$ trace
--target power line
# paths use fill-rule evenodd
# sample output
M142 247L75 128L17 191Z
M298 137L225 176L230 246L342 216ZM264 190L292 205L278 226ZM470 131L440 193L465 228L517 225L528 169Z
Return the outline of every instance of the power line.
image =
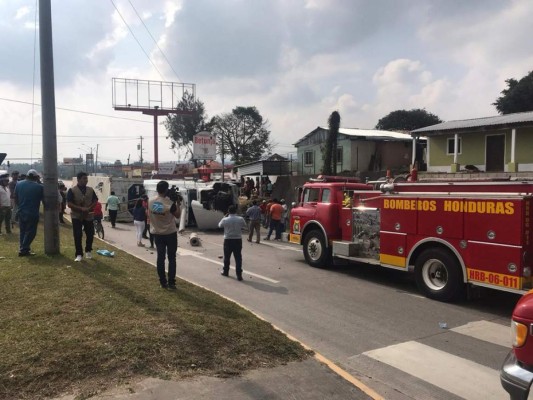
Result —
M60 107L56 107L56 109L64 111L74 112L78 113L91 115L104 117L116 119L127 120L137 122L152 124L153 122L134 119L130 118L113 116L111 115L102 114L91 112ZM12 99L9 99L0 97L0 100L5 101L18 103L39 106L39 107L42 105L35 103L29 102Z
M181 83L181 80L178 75L177 73L172 66L172 65L168 59L165 54L159 46L157 42L146 25L134 6L131 1L132 0L128 0L131 6L139 19L152 39L162 55L178 79Z
M133 137L115 136L106 136L84 135L56 135L57 137L72 138L78 138L87 141L86 139L110 139L111 141L122 140L137 140ZM0 135L21 136L32 136L32 133L25 133L5 132L0 132ZM66 143L65 141L60 143ZM2 145L7 145L6 143ZM12 143L8 145L13 145ZM71 142L74 143L76 142Z
M150 62L159 74L163 80L163 81L167 81L166 80L163 75L159 70L150 57L144 49L135 35L130 27L127 23L115 4L113 0L110 0L110 1L120 17L137 43Z

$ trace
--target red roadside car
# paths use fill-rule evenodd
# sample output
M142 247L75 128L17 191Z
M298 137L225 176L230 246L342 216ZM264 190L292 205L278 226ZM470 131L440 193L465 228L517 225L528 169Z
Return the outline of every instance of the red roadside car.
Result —
M511 400L527 400L531 385L533 381L533 289L522 297L518 302L513 312L511 326L513 344L513 348L507 356L501 368L500 373L501 384L510 395Z

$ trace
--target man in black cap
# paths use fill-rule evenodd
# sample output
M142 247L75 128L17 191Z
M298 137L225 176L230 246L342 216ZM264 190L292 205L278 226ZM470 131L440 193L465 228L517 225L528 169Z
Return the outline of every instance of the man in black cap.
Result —
M26 180L18 182L15 188L15 202L18 208L18 214L20 233L20 238L19 257L34 255L30 247L36 235L39 218L39 212L40 204L44 198L43 186L39 183L39 175L36 170L30 169L26 175Z

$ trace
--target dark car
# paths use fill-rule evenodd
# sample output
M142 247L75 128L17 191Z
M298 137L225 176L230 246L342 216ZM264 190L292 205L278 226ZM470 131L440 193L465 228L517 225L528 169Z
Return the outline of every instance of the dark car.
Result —
M526 400L528 396L533 379L533 290L531 290L519 300L513 312L511 326L512 333L513 347L503 363L500 373L501 384L510 395L511 400Z

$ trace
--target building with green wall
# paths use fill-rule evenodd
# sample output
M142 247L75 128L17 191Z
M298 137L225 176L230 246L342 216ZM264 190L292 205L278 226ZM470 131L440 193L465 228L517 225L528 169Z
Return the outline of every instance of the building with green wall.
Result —
M427 137L426 159L428 172L457 172L464 169L491 172L512 172L533 171L533 111L482 118L450 121L418 129L411 132L412 137L422 136Z

